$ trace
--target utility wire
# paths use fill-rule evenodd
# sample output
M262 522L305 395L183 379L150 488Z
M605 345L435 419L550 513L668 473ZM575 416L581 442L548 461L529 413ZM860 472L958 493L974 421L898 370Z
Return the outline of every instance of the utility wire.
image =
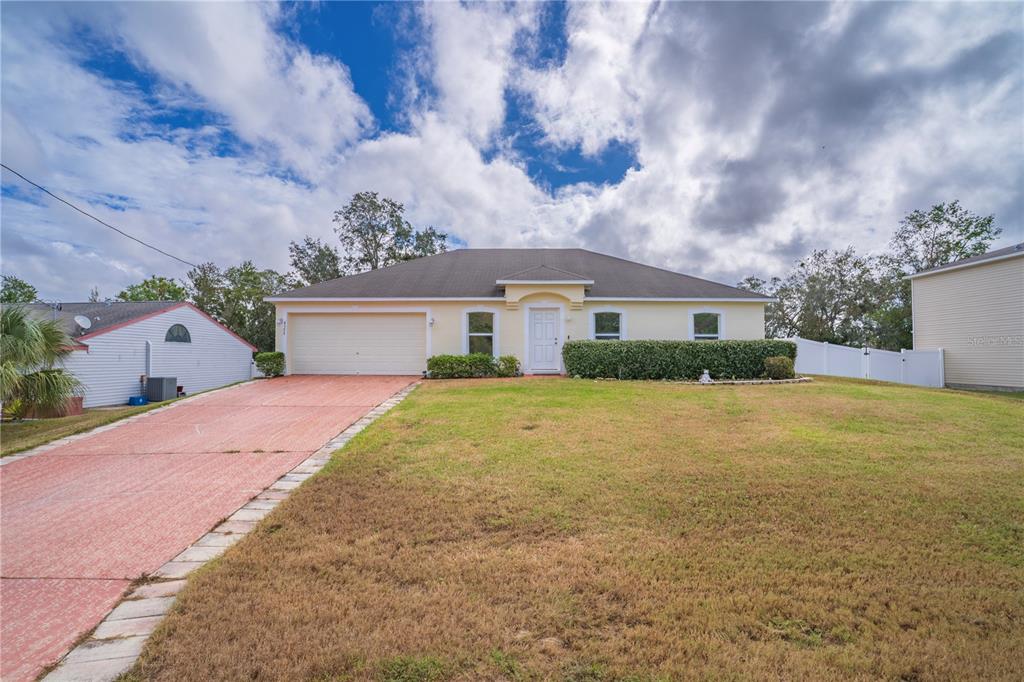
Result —
M22 179L22 180L61 202L78 212L94 220L104 226L136 242L161 254L185 264L194 267L200 267L195 264L173 255L134 236L106 222L57 195L40 185L27 178L23 175L5 164L0 163L0 167L12 173Z

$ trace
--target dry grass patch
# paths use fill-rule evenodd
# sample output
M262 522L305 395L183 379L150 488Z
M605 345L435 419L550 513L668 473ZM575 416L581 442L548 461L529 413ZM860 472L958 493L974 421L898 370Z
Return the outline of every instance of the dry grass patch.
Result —
M171 615L153 637L132 675L144 679L608 680L731 679L1019 679L1024 673L1024 504L1024 406L1017 401L889 385L823 380L810 385L713 387L556 380L431 382L360 436L244 540L191 580Z
M0 457L27 450L52 441L99 427L161 406L160 402L151 405L139 406L128 406L113 408L87 409L80 415L18 421L4 421L0 426Z

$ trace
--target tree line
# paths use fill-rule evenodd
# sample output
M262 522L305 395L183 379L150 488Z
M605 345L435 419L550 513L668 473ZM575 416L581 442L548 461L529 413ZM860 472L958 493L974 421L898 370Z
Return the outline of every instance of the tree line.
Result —
M334 212L332 220L338 241L337 246L310 236L289 245L290 271L282 273L272 269L260 269L250 259L230 267L222 267L212 262L203 263L190 270L183 281L156 275L127 287L115 296L117 301L187 300L261 350L273 350L275 343L275 308L262 299L297 288L360 272L386 267L398 262L446 251L447 235L430 226L417 231L405 217L403 204L373 192L361 192L354 195L347 205ZM12 275L4 275L0 303L29 303L38 299L38 291L28 283ZM102 302L100 293L94 286L89 295L89 301Z
M902 219L883 253L876 255L859 254L852 246L842 250L816 250L798 261L786 275L765 280L755 275L747 277L736 285L748 290L773 296L779 300L766 306L766 336L777 338L799 337L851 346L868 346L890 350L913 349L910 274L985 253L1001 232L994 224L994 216L978 216L954 201L935 205L927 211L915 210Z
M766 337L773 338L799 337L846 345L863 345L892 350L913 347L910 284L907 275L985 252L1002 231L994 225L994 216L976 216L955 201L908 213L899 224L882 255L860 255L852 246L843 250L816 250L798 261L785 276L765 279L753 274L737 284L741 288L773 296L777 301L766 306ZM274 349L275 307L262 299L296 288L445 251L447 235L430 226L418 231L404 218L404 205L372 192L360 192L332 216L337 245L309 236L289 244L290 272L260 269L251 261L224 268L208 261L189 271L183 282L155 275L116 294L119 301L188 300L263 351ZM34 302L38 294L31 285L11 275L4 275L0 302ZM95 287L89 300L102 300Z

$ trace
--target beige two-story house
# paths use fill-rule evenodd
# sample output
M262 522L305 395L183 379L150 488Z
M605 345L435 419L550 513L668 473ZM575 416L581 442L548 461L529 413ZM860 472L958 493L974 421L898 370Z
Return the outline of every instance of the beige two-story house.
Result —
M911 276L914 350L944 349L944 379L947 386L1017 390L1024 390L1024 242L943 266L923 271Z
M277 310L277 349L286 354L286 372L294 374L421 374L430 355L478 352L518 357L525 374L562 373L561 345L572 339L616 340L621 339L760 339L764 337L764 307L772 299L726 285L582 249L460 249L314 285L269 298Z

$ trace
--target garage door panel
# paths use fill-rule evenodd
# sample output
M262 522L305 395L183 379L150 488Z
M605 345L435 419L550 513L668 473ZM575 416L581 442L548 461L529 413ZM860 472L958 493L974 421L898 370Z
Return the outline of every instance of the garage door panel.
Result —
M297 374L419 374L425 369L426 346L425 315L421 313L340 313L336 314L294 314L289 316L290 360L291 372Z

